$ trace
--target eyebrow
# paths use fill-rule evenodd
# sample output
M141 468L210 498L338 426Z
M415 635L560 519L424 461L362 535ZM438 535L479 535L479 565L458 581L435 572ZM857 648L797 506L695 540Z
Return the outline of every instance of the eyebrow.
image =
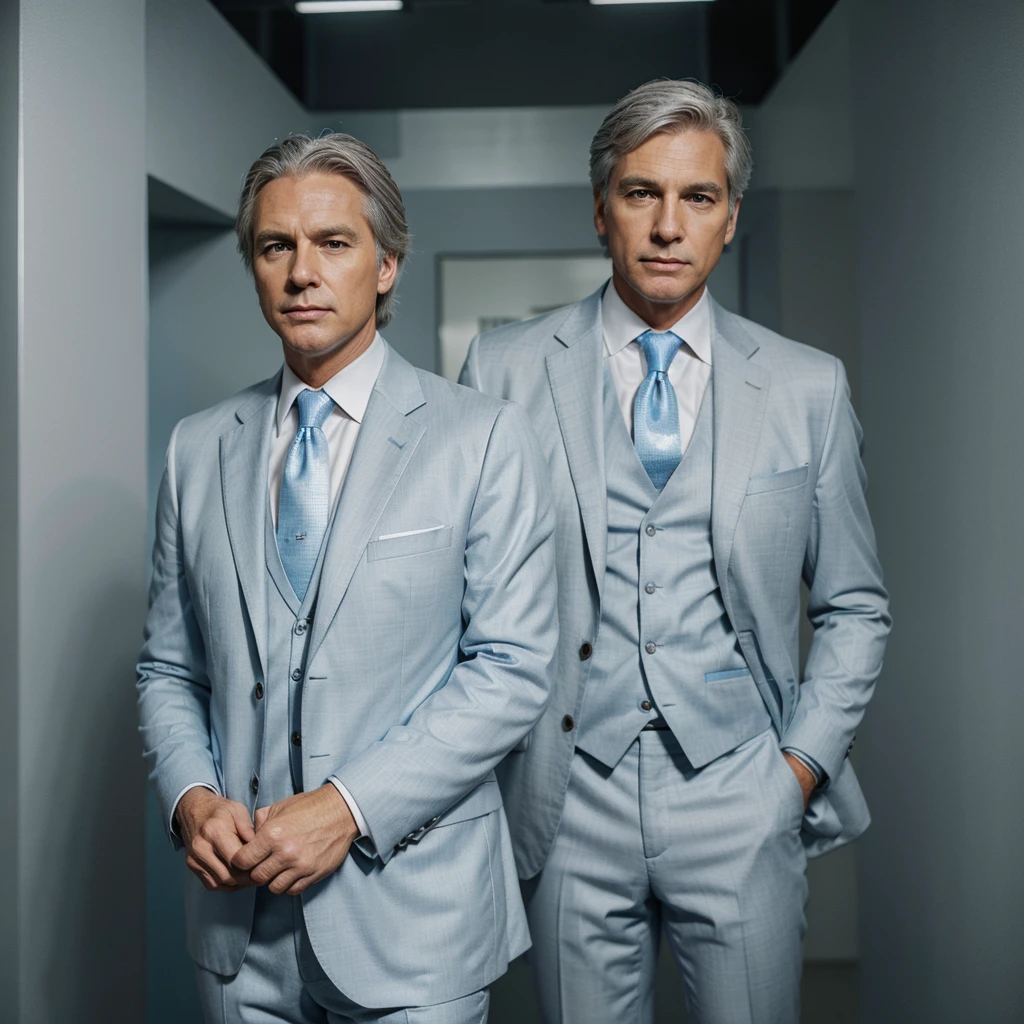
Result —
M638 188L660 193L664 190L663 185L651 179L636 175L631 175L621 179L616 189L621 195L630 190ZM698 182L687 185L681 191L687 194L702 193L707 193L717 198L721 198L724 194L724 190L715 182Z
M274 230L264 230L257 235L254 242L254 248L260 249L269 244L278 242L290 244L294 241L293 236L286 232ZM358 232L353 229L341 226L329 226L315 232L312 237L316 241L322 241L326 239L339 236L347 238L354 242L359 240Z

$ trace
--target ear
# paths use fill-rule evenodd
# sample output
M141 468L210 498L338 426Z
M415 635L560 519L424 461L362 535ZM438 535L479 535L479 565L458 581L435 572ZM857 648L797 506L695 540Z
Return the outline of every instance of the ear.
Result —
M398 260L395 254L390 253L385 255L384 259L381 264L378 273L377 294L386 294L394 285L398 269Z
M594 225L598 235L605 238L607 234L607 229L605 215L605 199L599 189L594 189L593 195L594 199Z
M726 230L725 239L725 244L731 243L735 235L737 226L739 209L741 204L742 197L738 197L733 205L730 215Z

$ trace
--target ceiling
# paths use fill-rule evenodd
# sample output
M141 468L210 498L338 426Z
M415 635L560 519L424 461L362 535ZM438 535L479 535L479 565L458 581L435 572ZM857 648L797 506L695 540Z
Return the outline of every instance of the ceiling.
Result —
M637 85L654 77L692 77L708 81L743 104L759 103L837 0L719 0L691 3L651 3L623 6L591 6L587 0L406 0L402 12L297 15L290 0L210 0L307 108L315 110L369 110L422 108L609 104Z

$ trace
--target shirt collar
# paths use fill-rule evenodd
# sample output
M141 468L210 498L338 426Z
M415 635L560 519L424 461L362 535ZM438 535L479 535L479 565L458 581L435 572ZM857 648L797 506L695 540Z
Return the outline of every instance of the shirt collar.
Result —
M356 422L361 422L385 358L385 341L378 332L365 352L339 371L323 385L323 389L343 413ZM281 432L298 395L308 387L285 362L282 373L277 413L277 430Z
M614 356L646 330L651 330L650 326L628 307L619 295L613 282L609 281L605 288L602 299L601 312L606 356ZM709 292L706 287L696 305L669 329L679 337L703 363L711 365L711 317Z

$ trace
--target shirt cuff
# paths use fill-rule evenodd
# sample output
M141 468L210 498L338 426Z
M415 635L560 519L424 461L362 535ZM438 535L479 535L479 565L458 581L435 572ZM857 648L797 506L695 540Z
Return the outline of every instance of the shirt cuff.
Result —
M788 753L794 756L814 775L816 782L816 787L820 787L826 779L826 774L819 764L815 760L805 753L793 747L782 747L783 752Z
M176 811L181 799L189 790L200 787L205 788L218 795L220 795L218 790L213 786L204 782L196 782L188 785L180 792L174 802L171 812L169 822L169 829L172 835L179 839L181 838L176 819Z
M360 833L356 840L367 838L371 838L366 822L356 802L342 782L336 777L332 776L327 779L334 786L345 801Z

